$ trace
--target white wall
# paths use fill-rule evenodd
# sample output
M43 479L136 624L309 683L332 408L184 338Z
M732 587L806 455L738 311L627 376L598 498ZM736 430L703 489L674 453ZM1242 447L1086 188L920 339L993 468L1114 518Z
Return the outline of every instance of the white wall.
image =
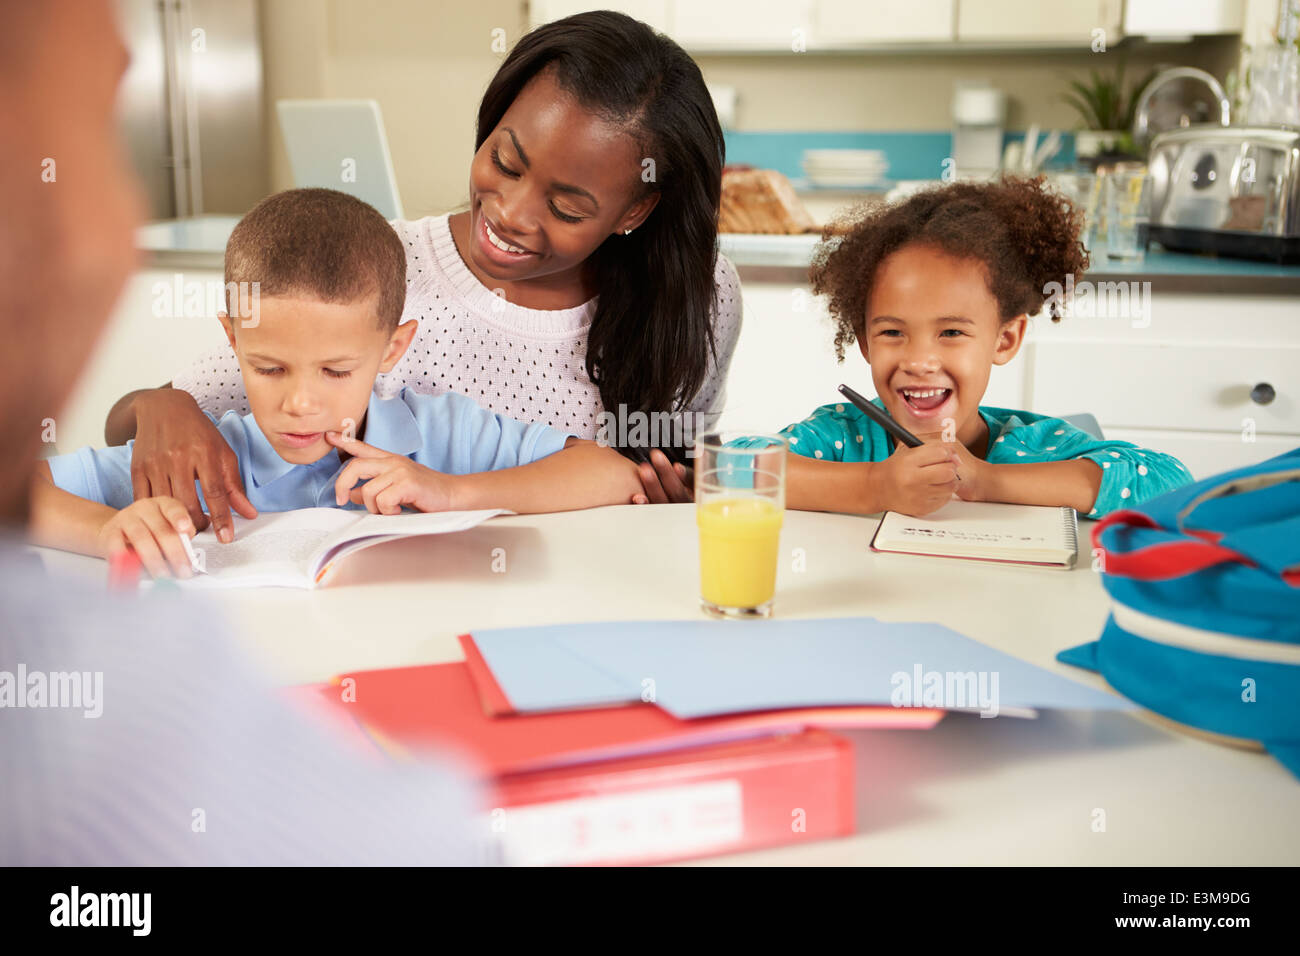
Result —
M136 273L129 281L89 365L72 396L56 420L56 446L49 453L67 453L88 445L98 447L104 446L104 420L113 403L125 393L138 388L161 385L209 349L226 341L214 312L201 317L159 317L154 314L154 304L161 301L154 291L157 283L173 284L176 270L149 270ZM221 282L220 270L184 270L183 282Z

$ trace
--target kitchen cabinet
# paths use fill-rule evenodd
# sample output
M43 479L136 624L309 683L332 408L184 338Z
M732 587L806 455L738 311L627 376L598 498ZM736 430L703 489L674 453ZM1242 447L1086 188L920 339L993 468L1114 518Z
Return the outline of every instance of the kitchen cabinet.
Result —
M582 2L578 0L532 0L529 4L529 28L577 13L592 10L611 10L624 13L647 24L656 30L672 35L670 20L671 0L609 0L603 3Z
M1126 35L1138 35L1156 38L1235 33L1242 32L1244 20L1244 5L1242 0L1127 0L1124 11L1123 30Z
M1121 0L1072 0L1068 2L1045 2L1041 0L957 0L956 40L989 43L1054 43L1090 48L1097 30L1103 30L1107 46L1120 38L1121 16Z
M1294 297L1281 295L1227 295L1160 292L1149 297L1150 314L1141 319L1065 317L1059 324L1037 316L1019 361L1026 361L1025 407L1046 412L1075 406L1096 416L1106 435L1167 452L1181 459L1197 478L1252 463L1300 446L1300 329Z
M813 20L813 40L817 48L873 44L891 42L950 42L955 38L954 23L957 0L914 0L901 4L893 0L817 0Z
M689 51L766 50L792 53L798 39L807 51L851 49L898 42L950 42L953 38L954 0L918 0L902 5L890 0L707 0L700 2L673 0L671 35Z
M575 0L533 0L528 17L532 26L587 9L614 9L629 14L670 35L692 53L742 52L779 54L792 52L801 43L808 52L920 47L941 43L953 47L1026 46L1091 48L1097 28L1104 30L1107 45L1121 39L1122 0L913 0L900 4L891 0L616 0L586 4ZM1181 16L1153 9L1158 22L1183 23ZM1193 4L1239 4L1242 0L1189 0ZM1129 0L1154 4L1179 0Z
M815 0L705 0L698 2L676 0L671 5L672 24L671 36L690 51L768 50L775 52L794 52L797 45L810 50L813 46L811 37Z

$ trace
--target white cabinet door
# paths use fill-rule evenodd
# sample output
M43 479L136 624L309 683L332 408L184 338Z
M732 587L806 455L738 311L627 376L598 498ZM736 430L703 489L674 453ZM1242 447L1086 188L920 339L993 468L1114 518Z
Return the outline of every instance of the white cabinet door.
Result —
M816 0L672 0L672 36L689 51L752 50L770 52L792 52L801 43L807 49L811 49L810 37L813 32Z
M955 0L912 0L903 4L893 0L817 0L813 41L816 48L823 48L893 42L951 42L955 36Z
M1158 36L1238 33L1242 31L1244 20L1243 0L1127 0L1124 11L1123 28L1126 35Z
M1194 478L1201 479L1226 471L1255 464L1300 447L1300 439L1292 437L1256 435L1252 441L1246 441L1243 434L1194 433L1168 430L1120 429L1105 429L1105 438L1131 442L1137 445L1174 456L1186 466Z
M1087 47L1092 44L1097 30L1103 30L1107 45L1119 39L1120 13L1120 0L957 0L957 37L958 41L1007 42L1056 42Z
M529 5L529 25L533 27L577 13L593 10L611 10L624 13L647 24L660 32L670 32L669 9L671 0L609 0L605 2L582 2L578 0L532 0Z
M1267 344L1144 342L1131 340L1036 342L1032 350L1034 404L1046 410L1074 404L1095 415L1103 427L1160 428L1239 433L1243 430L1300 437L1300 348ZM1251 396L1256 386L1270 386L1274 398L1260 405Z

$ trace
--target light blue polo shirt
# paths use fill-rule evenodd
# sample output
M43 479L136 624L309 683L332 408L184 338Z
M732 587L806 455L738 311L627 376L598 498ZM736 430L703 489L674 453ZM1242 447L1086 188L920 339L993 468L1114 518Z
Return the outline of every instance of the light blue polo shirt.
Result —
M428 395L408 388L392 399L382 399L372 393L365 420L363 440L376 448L399 454L441 473L460 475L497 470L531 463L563 449L569 434L539 423L527 424L490 412L458 392ZM231 410L215 425L237 456L246 495L259 512L278 512L310 507L335 507L334 483L344 465L334 450L312 464L294 465L278 456L250 414L241 416ZM134 500L130 470L133 441L125 445L99 449L86 448L47 460L56 486L70 493L120 509ZM365 506L348 502L346 508L363 511Z

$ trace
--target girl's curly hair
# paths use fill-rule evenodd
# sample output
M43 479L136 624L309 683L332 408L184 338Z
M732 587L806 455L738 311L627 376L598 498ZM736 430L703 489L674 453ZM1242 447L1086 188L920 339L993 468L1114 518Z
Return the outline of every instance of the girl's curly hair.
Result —
M1065 196L1044 187L1044 176L1031 179L1005 177L996 182L975 183L959 182L925 190L900 202L882 206L859 206L825 230L813 258L810 274L814 294L829 296L829 310L836 323L835 346L837 358L842 362L845 348L862 334L877 269L886 256L911 243L931 245L954 257L982 262L989 290L997 300L1003 320L1040 311L1049 294L1045 287L1052 282L1064 284L1068 273L1079 279L1090 264L1089 257L1080 240L1083 215Z

